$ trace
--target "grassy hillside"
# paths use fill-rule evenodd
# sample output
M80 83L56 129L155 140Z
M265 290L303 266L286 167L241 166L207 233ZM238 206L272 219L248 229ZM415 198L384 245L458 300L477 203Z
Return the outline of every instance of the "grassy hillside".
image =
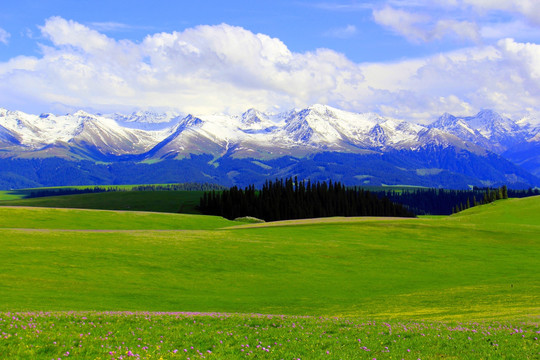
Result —
M17 195L6 194L5 197L10 195L12 197L0 202L0 206L20 206L43 207L75 208L86 209L122 210L139 211L147 211L195 214L199 213L196 208L203 193L202 191L127 191L123 192L109 192L43 197L23 199L17 197Z
M70 209L21 207L0 207L0 228L23 229L22 231L32 230L37 233L41 229L80 230L98 231L106 230L207 230L242 224L219 217L187 214L175 214L144 212Z
M0 191L0 202L2 202L8 200L18 200L23 198L27 195L23 192L11 190L9 191Z
M504 200L448 217L413 219L333 219L291 222L276 226L254 225L226 228L236 223L217 218L169 214L143 214L45 209L0 209L0 288L0 311L33 310L120 310L253 312L275 314L360 316L365 318L446 320L450 319L527 318L538 319L540 298L540 197ZM136 230L117 232L94 230L111 228ZM188 230L153 231L140 229L184 229ZM53 230L56 229L94 229L86 231Z

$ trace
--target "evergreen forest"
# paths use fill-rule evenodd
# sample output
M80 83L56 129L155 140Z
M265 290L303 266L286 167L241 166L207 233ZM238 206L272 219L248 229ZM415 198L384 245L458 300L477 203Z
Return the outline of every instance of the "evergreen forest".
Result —
M242 189L235 187L219 192L213 191L204 194L200 202L199 208L202 213L208 215L216 215L231 219L249 216L268 221L339 216L374 216L413 217L414 213L410 211L403 206L392 202L386 197L379 198L377 195L363 189L346 187L339 182L322 182L300 181L296 178L289 178L284 180L266 181L261 190L256 190L254 184Z

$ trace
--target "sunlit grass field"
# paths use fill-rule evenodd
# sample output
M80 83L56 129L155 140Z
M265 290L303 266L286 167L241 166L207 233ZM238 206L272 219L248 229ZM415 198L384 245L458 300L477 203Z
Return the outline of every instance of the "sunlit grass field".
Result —
M4 345L13 354L32 342L18 329L19 341L14 334L12 317L23 317L25 324L36 323L48 338L49 358L63 357L57 350L77 350L80 332L93 349L88 358L119 358L134 350L148 358L175 358L187 345L197 347L204 356L223 359L247 356L271 358L391 358L385 346L394 349L393 358L434 358L441 354L451 358L499 358L501 349L507 358L534 358L539 353L538 330L540 308L540 197L499 201L447 217L404 219L341 218L272 224L241 224L220 218L196 215L29 208L0 208L0 311L25 314L0 314L0 333L11 334L8 339L0 337L0 354ZM244 324L252 316L204 317L194 320L183 315L151 316L167 324L150 330L142 315L105 315L94 311L208 312L277 314L287 316L269 319L262 317L253 326ZM243 337L248 337L249 344L271 345L271 338L280 343L296 341L294 347L281 347L283 352L242 354L237 347ZM106 330L124 336L142 331L152 339L145 353L137 347L139 337L128 340L94 338ZM401 334L407 339L384 335L384 321L395 328L405 323L421 323L415 332ZM50 326L47 316L26 314L35 311L58 312L53 315L65 330ZM101 320L88 337L77 327L87 327L84 317ZM190 329L192 321L208 323L208 335ZM49 342L63 332L65 348L52 346ZM451 334L447 328L456 326L477 329ZM332 325L331 317L338 317L351 326ZM160 344L158 335L175 339L166 346ZM496 341L485 333L498 327ZM304 325L304 331L290 329L292 323ZM200 336L193 345L189 345L190 335ZM516 328L524 331L516 336L510 334ZM332 336L328 344L323 331ZM376 325L360 326L374 320ZM377 354L363 350L363 345ZM461 340L452 343L447 337ZM66 311L78 312L67 316Z

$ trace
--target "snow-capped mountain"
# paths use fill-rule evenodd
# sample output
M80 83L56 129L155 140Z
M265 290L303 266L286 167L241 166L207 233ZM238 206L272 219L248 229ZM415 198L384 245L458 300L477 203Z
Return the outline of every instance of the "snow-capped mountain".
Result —
M11 145L19 144L28 151L34 151L44 147L62 143L93 147L104 155L141 154L148 152L159 158L192 153L209 153L217 155L233 151L247 151L294 155L298 153L328 151L354 152L417 149L430 145L462 148L479 153L486 149L500 154L515 144L534 138L537 133L528 133L527 129L491 111L483 111L472 117L456 117L446 113L428 127L395 119L385 118L373 113L352 113L321 105L315 105L308 108L279 114L267 114L251 109L238 116L216 115L178 117L174 113L162 114L140 112L129 115L93 115L82 111L58 117L52 114L32 115L16 111L0 110L0 140ZM144 126L159 124L160 130L144 130Z
M89 148L104 155L122 155L143 153L151 149L162 135L160 132L131 129L121 126L114 120L100 116L93 115L82 111L61 116L56 116L52 114L30 115L17 111L8 111L0 108L0 138L12 145L19 145L19 151L24 153L45 151L55 147Z
M521 119L515 122L491 110L483 110L474 116L464 117L457 117L447 113L442 115L439 119L428 126L433 129L438 129L450 134L454 135L462 140L478 145L478 146L503 156L509 160L521 166L536 176L540 176L540 142L537 141L540 130L540 125L532 119L528 118Z
M527 128L519 125L510 119L506 118L491 110L483 110L474 116L464 117L457 117L447 113L443 115L436 121L432 123L429 127L438 129L454 135L463 140L472 142L496 153L500 154L516 144L526 141L528 137L534 136Z
M305 109L293 110L278 114L270 114L251 109L237 116L221 115L181 116L176 113L139 112L126 115L119 114L95 115L81 111L61 116L50 114L34 115L0 109L0 158L46 158L51 157L82 161L153 163L172 160L193 159L199 156L209 156L202 166L212 166L203 172L207 177L211 171L223 169L232 183L237 183L241 172L238 164L231 165L234 159L247 161L241 166L255 166L254 170L245 169L241 171L261 171L260 176L282 175L298 167L306 159L314 159L318 153L354 154L361 162L361 156L372 156L394 164L385 171L392 172L392 167L421 174L440 174L445 168L459 174L460 167L468 168L467 178L487 176L480 184L489 184L513 179L514 183L533 184L536 180L506 164L496 166L492 163L505 160L498 155L503 155L540 176L540 150L539 126L528 120L514 121L489 110L484 110L473 116L461 117L445 114L428 126L416 124L371 113L353 113L322 105L314 105ZM372 181L373 174L351 174L353 180ZM271 165L270 161L282 159L295 159L287 165ZM392 181L407 183L422 181L410 179L404 174ZM358 165L352 164L340 171L354 173ZM487 163L481 166L461 163L473 160ZM390 159L391 154L401 154L400 157ZM486 174L475 174L481 167ZM493 165L506 171L492 170ZM374 172L368 168L363 172Z

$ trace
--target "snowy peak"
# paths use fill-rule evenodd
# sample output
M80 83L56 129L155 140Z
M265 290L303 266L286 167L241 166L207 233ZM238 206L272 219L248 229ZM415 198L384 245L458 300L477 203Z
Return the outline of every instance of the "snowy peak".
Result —
M199 126L203 124L203 120L190 114L181 120L178 126L182 126L186 128L192 127Z
M441 130L458 130L466 129L469 133L474 133L474 130L471 129L467 123L467 118L460 118L448 113L445 113L434 122L427 127L431 128L435 128Z
M286 125L283 129L286 136L294 142L299 143L308 143L312 138L314 131L310 124L306 118L309 115L310 111L306 109L298 113L296 113L287 119L285 121Z
M156 124L157 123L168 123L173 119L179 116L179 114L174 112L168 112L160 113L152 111L138 111L132 113L128 115L116 113L112 114L104 115L104 116L115 120L119 122L131 123L135 122L142 123Z
M519 126L514 122L508 118L504 118L498 113L491 110L481 110L476 116L465 118L470 125L471 126L479 131L483 135L488 138L495 136L505 135L513 131L519 130Z
M495 124L512 123L512 121L503 117L502 115L492 110L488 109L483 109L474 116L466 118L472 123L477 126L483 126L487 127L495 125Z
M460 117L456 117L449 114L445 114L436 121L432 123L429 127L447 132L465 141L472 142L496 153L500 154L509 148L533 136L530 130L492 110L483 110L474 116Z
M303 110L291 112L285 120L284 132L289 135L293 141L300 141L314 145L319 144L332 148L335 144L339 148L341 143L349 143L358 145L364 143L365 138L374 126L387 120L377 115L369 113L364 114L347 112L327 106L319 105L315 105Z
M70 114L59 116L47 113L37 116L20 112L0 111L0 120L2 143L8 142L20 144L22 151L39 151L57 146L65 148L70 146L80 148L91 148L103 154L120 155L144 152L154 145L156 134L129 129L118 125L114 120L80 111ZM85 149L83 153L88 154Z
M172 112L159 113L151 111L139 111L126 115L118 113L103 115L103 117L111 119L115 121L119 124L124 127L150 131L158 131L163 130L175 125L182 118L178 113Z
M265 114L255 109L251 108L245 112L241 115L241 122L246 125L250 125L259 124L263 122L264 120L268 120L268 116Z
M451 114L447 113L444 113L436 122L431 125L435 125L438 127L448 127L455 126L458 120L456 117Z

